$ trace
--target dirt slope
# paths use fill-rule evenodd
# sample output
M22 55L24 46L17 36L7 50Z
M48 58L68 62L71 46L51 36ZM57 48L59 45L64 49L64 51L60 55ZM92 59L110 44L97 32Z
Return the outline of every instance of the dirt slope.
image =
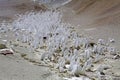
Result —
M40 9L45 10L46 9L44 5L39 5L38 7L38 4L35 4L31 1L33 0L0 0L0 22L4 20L10 20L14 19L16 14L22 14L28 11L34 10L37 11L42 10Z
M119 50L120 46L120 35L119 37L120 31L120 0L72 0L70 3L63 7L62 6L63 15L64 13L63 20L66 22L68 22L75 26L75 27L79 33L83 33L89 35L87 36L91 36L95 39L102 38L107 40L109 38L114 38L116 40L115 47L116 45Z

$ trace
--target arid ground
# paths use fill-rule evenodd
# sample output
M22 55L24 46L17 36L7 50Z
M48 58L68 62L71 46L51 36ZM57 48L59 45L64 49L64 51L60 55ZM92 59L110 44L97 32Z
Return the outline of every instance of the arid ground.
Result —
M120 35L119 37L120 31L120 0L72 0L71 2L66 5L59 8L59 9L63 14L63 18L62 16L63 21L69 23L74 26L75 30L80 34L84 34L86 36L94 39L94 41L97 41L99 38L104 39L107 41L110 37L111 38L115 39L115 43L113 44L119 51L120 49ZM0 80L49 80L50 77L51 79L52 80L59 80L57 79L53 79L57 76L56 75L49 71L47 67L38 66L34 65L20 57L20 55L18 54L14 56L8 56L0 55ZM43 6L38 6L34 5L31 1L27 0L1 0L0 3L0 22L4 20L8 20L6 21L11 22L17 17L15 15L22 13L25 13L26 11L35 10L40 11L38 10L44 9L42 10L47 9ZM116 66L113 68L115 73L119 76L120 76L120 63L117 61L111 63ZM3 35L1 34L0 34L1 37Z

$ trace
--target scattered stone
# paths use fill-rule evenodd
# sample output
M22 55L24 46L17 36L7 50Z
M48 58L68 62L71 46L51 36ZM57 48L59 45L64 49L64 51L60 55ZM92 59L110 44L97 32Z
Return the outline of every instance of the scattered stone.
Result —
M54 53L59 53L63 50L60 49L58 49L54 51L56 52Z
M101 75L105 75L105 73L104 72L100 72Z
M120 55L116 55L115 54L114 59L119 59L120 57Z
M116 41L113 39L108 40L111 42L109 43L114 43Z
M70 66L70 65L66 64L65 66L68 70Z
M105 43L103 39L99 39L97 43L102 45L106 44Z
M7 40L2 40L3 42L7 42Z
M10 54L14 54L14 51L11 49L1 49L0 52L0 54L6 55Z
M75 49L79 50L80 48L80 46L76 47Z
M48 37L43 37L44 40L48 39L46 38Z
M92 47L95 47L93 46L97 43L92 42L88 44Z

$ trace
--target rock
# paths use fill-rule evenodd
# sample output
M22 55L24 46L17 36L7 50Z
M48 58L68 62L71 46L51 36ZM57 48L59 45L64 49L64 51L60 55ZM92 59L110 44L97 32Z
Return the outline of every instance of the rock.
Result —
M68 64L66 64L65 67L67 69L69 69L70 65Z
M109 41L110 43L114 43L116 41L114 39L110 39Z
M59 72L61 73L65 72L65 69L63 67L59 67Z
M116 55L115 54L114 59L119 59L120 57L120 55Z
M0 44L0 49L4 49L7 48L6 45L2 44Z
M96 46L96 43L92 42L89 43L90 47L94 47L95 44Z
M103 39L99 39L97 43L102 45L106 44L105 43Z
M79 76L81 77L76 77L68 78L64 78L64 80L92 80L90 79L89 78L84 76Z
M100 72L101 75L105 75L105 73L104 72Z
M14 54L14 51L11 49L1 49L0 52L0 54L6 55L10 54Z

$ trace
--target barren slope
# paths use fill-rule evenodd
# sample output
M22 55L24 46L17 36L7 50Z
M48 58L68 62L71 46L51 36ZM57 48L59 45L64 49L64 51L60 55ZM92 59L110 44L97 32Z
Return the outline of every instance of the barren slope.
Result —
M115 44L119 50L120 46L120 35L119 37L120 31L120 0L72 0L72 2L71 2L65 6L63 8L62 6L63 15L64 13L63 20L66 22L68 22L75 26L75 27L79 33L84 33L91 36L95 39L101 38L106 39L111 38L109 37L114 38L115 38L116 42Z

